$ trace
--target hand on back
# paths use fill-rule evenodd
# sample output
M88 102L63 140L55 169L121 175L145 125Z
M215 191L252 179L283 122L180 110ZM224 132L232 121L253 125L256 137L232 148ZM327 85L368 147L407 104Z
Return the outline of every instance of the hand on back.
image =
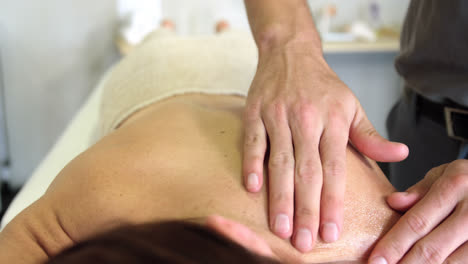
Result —
M317 239L318 230L324 242L332 242L338 239L341 231L343 219L343 201L346 179L346 148L349 140L360 151L372 159L385 162L400 161L408 155L408 148L402 144L389 142L380 136L369 121L357 98L329 67L322 56L313 52L311 43L299 41L289 43L266 54L261 54L257 71L248 96L244 117L245 132L244 141L243 173L246 188L253 193L261 189L268 175L270 227L274 233L283 238L293 237L292 242L301 252L309 252ZM268 160L268 174L263 169L265 160ZM265 155L269 146L269 156Z

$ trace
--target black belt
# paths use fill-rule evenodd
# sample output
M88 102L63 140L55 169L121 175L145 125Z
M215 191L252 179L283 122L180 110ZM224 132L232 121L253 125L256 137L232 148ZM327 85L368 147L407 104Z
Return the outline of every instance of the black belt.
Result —
M462 141L468 141L468 108L457 104L453 102L441 103L437 103L427 99L415 93L412 95L416 96L416 102L417 110L418 114L422 115L446 128L447 134L450 138Z

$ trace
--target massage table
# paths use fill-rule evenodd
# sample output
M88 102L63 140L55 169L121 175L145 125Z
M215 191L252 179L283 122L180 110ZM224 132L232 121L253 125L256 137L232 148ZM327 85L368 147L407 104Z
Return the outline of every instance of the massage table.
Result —
M0 228L2 229L17 215L43 195L51 183L62 169L73 159L97 141L97 133L98 121L102 90L108 74L107 72L97 86L91 93L85 102L81 107L52 148L35 170L11 203L1 221Z

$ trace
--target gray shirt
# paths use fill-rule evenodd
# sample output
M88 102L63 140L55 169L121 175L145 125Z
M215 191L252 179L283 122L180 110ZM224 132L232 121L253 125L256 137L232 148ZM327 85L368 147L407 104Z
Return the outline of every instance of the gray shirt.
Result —
M412 0L410 4L403 28L401 39L401 52L396 61L396 69L405 80L407 86L423 96L436 101L441 101L445 99L450 99L457 103L468 106L468 0Z

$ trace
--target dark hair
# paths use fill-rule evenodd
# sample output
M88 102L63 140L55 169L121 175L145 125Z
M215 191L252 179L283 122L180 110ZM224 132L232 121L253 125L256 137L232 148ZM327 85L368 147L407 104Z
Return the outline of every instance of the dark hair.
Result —
M208 228L197 224L179 221L171 221L123 227L104 233L86 241L81 242L57 255L47 263L51 264L98 263L102 264L107 263L119 264L130 263L216 263L235 264L244 263L275 264L280 262L253 253L236 243Z

